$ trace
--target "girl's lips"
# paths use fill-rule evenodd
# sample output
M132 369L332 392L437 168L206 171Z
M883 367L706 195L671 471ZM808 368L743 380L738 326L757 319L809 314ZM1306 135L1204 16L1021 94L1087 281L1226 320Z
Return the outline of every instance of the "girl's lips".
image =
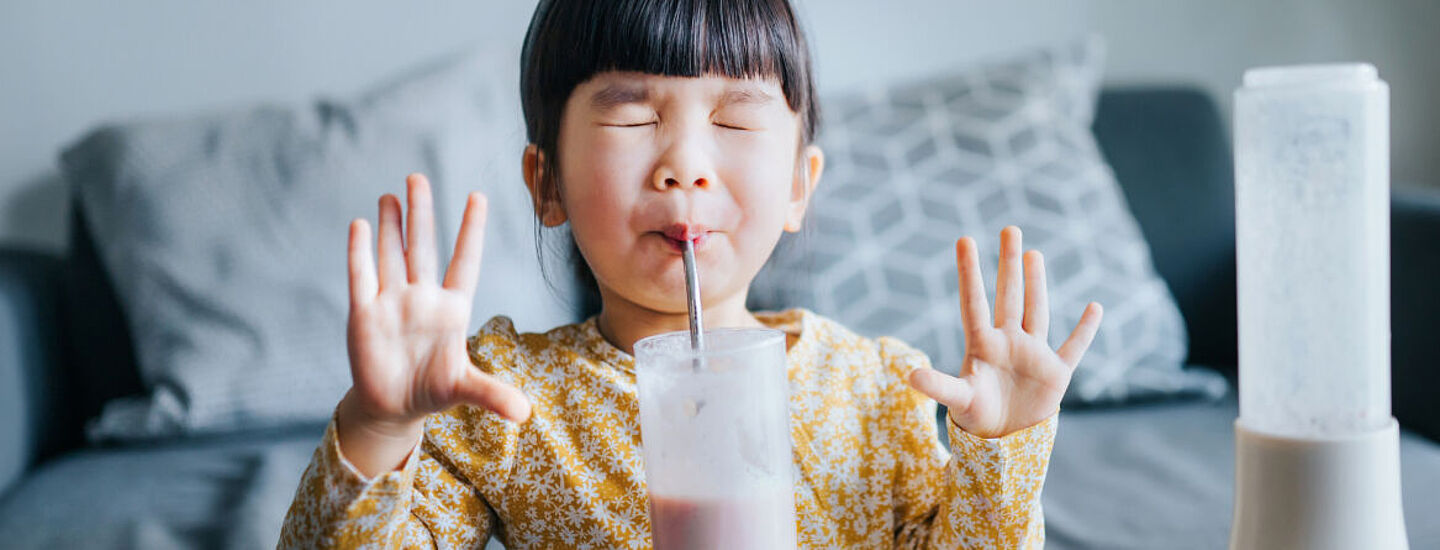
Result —
M684 252L684 240L662 233L657 232L656 235L663 239L673 252L680 254ZM693 235L692 239L694 248L697 252L704 246L710 235L709 231Z
M710 232L706 226L699 224L673 223L660 230L665 236L673 240L682 241L687 239L694 240Z
M711 232L705 226L697 224L675 223L667 226L662 230L655 233L664 238L671 249L677 253L683 253L685 240L691 240L696 251L700 250L708 239Z

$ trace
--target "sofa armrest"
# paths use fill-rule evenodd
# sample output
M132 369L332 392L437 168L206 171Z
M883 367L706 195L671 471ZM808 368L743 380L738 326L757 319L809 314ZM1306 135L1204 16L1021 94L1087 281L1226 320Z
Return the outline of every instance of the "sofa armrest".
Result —
M59 282L62 260L48 252L0 248L0 495L34 463L53 443L45 424L52 416L61 371Z
M1434 344L1440 328L1440 189L1395 189L1392 193L1391 214L1392 394L1394 414L1404 427L1440 442L1440 401L1434 398L1435 389L1440 387L1440 357Z

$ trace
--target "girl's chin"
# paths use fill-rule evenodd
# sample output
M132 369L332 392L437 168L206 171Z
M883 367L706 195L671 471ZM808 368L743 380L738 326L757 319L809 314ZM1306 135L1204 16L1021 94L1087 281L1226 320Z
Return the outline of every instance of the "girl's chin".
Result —
M656 234L642 239L631 249L609 266L625 271L607 279L633 281L622 289L612 287L628 300L659 311L686 310L686 283L682 249L672 246L669 238ZM736 265L733 254L722 246L723 240L712 241L696 250L697 270L702 285L702 296L711 297L713 292L717 292L738 274L727 272Z
M670 292L659 288L638 289L634 288L626 289L611 289L613 296L629 303L631 307L638 307L643 310L671 315L682 316L687 315L687 304L683 286Z
M687 286L683 271L677 262L672 262L673 269L666 269L658 273L653 272L648 275L635 275L635 281L649 280L648 283L634 283L623 289L615 289L626 300L654 311L681 314L686 313L688 305ZM711 280L708 285L702 271L701 276L702 285L701 294L706 302L711 302L718 290L712 285L719 281Z

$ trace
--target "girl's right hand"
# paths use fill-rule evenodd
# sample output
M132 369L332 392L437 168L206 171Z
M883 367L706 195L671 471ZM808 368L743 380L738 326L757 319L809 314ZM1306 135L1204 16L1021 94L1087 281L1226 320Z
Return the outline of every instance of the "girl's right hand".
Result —
M518 389L485 373L471 364L465 340L480 267L487 201L479 191L469 194L452 260L442 283L437 285L437 260L431 191L427 179L419 173L407 177L408 223L403 241L400 203L393 194L385 194L379 201L378 272L371 255L370 227L364 218L351 222L349 238L350 314L348 324L348 346L353 385L339 407L351 433L362 431L372 434L417 434L425 416L461 404L475 404L517 422L529 417L530 403Z

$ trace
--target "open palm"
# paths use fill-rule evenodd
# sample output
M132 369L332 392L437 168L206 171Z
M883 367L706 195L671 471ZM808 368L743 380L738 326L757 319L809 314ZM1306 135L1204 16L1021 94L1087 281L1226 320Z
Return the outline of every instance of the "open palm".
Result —
M1043 258L1037 250L1021 254L1021 231L1012 225L1001 231L999 268L997 273L995 314L992 324L974 240L966 236L957 242L957 266L959 271L961 312L967 351L958 378L932 369L918 369L910 374L909 383L917 390L947 406L952 421L967 432L983 438L1000 437L1031 426L1055 413L1076 367L1099 327L1102 311L1098 302L1088 304L1076 327L1058 350L1052 350L1047 343L1049 314Z
M361 411L373 421L403 424L465 402L481 406L513 420L522 420L530 414L528 402L519 390L478 370L470 363L466 346L466 335L480 267L486 212L486 198L478 191L469 195L451 263L442 283L437 284L437 261L432 199L428 181L422 175L412 174L407 180L408 208L406 235L402 238L400 201L392 194L382 196L379 203L378 266L371 256L369 224L363 219L355 220L350 227L349 254L350 308L348 345L353 382L351 396Z

